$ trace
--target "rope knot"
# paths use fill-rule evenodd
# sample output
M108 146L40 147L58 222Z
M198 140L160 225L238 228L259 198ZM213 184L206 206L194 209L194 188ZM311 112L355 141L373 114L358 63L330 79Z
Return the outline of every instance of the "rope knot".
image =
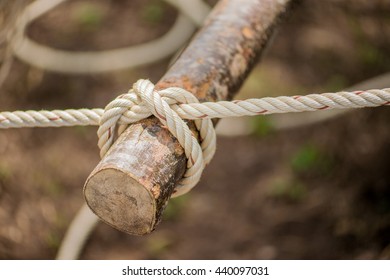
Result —
M216 137L213 125L210 119L205 119L193 120L201 138L200 144L187 125L187 123L177 114L178 104L189 103L199 103L198 99L189 92L181 88L173 87L157 91L153 83L148 80L138 80L129 92L121 95L107 105L101 118L98 131L100 154L101 158L106 154L116 138L127 128L129 124L139 121L153 115L175 136L180 144L183 148L187 159L187 169L183 177L179 183L173 196L179 196L185 194L195 186L200 179L203 170L206 164L210 162L215 152L216 144Z

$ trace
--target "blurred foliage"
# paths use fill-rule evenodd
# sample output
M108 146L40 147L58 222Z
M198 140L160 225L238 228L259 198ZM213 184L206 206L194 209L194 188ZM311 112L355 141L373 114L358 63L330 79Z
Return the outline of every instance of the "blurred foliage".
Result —
M380 72L388 71L390 63L390 56L381 48L379 48L378 43L374 44L364 30L364 23L357 17L349 17L349 24L351 32L353 33L357 44L356 52L357 58L364 66L370 69L375 69Z
M386 67L390 61L389 60L387 56L379 49L372 45L367 42L363 42L359 45L358 52L359 60L365 65L368 67L375 67L386 68Z
M274 181L271 185L268 194L270 197L287 200L287 201L296 203L302 201L307 195L308 190L306 186L301 182L292 178L288 177L286 178L279 178Z
M99 28L101 25L103 21L104 17L104 12L98 4L90 3L89 3L84 2L80 3L76 6L75 7L72 12L72 17L76 24L80 25L83 28L87 30L93 31Z
M62 234L67 227L69 226L70 220L61 212L55 212L54 221L50 229L46 234L45 239L46 244L51 250L55 251L59 249L62 239Z
M164 209L163 218L165 220L176 220L184 209L187 203L190 196L190 194L186 194L179 197L170 200L165 210Z
M59 247L61 243L61 239L58 233L51 231L46 236L45 241L47 246L52 250L57 250Z
M251 120L251 130L255 136L263 137L267 136L273 132L275 130L274 129L270 120L267 116L259 116L255 117L252 117Z
M156 24L162 21L164 13L164 7L161 1L152 1L154 2L150 3L143 7L142 12L141 11L143 20L150 24Z
M328 92L338 91L342 89L344 89L348 86L349 82L346 76L339 74L335 74L331 76L330 76L328 80L326 82L323 88L324 88L324 91L330 91Z
M83 138L83 139L87 139L89 135L89 131L88 127L84 126L75 126L71 128L79 135L77 136L79 136Z
M6 180L10 177L12 173L8 165L8 164L1 162L0 163L0 181L2 181Z
M165 235L155 235L151 236L148 240L146 244L146 249L149 254L151 258L157 258L163 253L168 250L170 246L174 243L172 239Z
M43 190L45 194L47 194L51 197L58 197L63 194L64 190L63 186L52 176L48 176L46 173L42 173L42 172L37 171L33 173L32 180L34 183L36 185L41 189Z
M310 173L314 173L316 175L320 174L321 175L328 175L331 171L333 166L333 162L329 156L319 148L313 144L305 144L296 152L292 156L290 160L290 164L292 169L296 174L300 174L307 175Z
M274 97L284 95L288 95L301 94L307 90L290 78L290 73L286 72L282 65L274 61L265 59L259 66L254 68L251 73L247 78L235 99L259 98L264 97Z
M269 184L269 190L268 195L273 198L282 199L287 201L296 203L300 202L307 197L309 190L307 186L307 178L318 176L323 177L331 174L334 164L333 160L326 153L313 143L306 143L300 147L297 151L292 154L286 163L289 167L287 172L285 174L281 173Z
M57 197L63 194L64 190L63 186L58 182L54 180L49 180L51 181L46 181L46 183L42 186L48 194L52 197Z

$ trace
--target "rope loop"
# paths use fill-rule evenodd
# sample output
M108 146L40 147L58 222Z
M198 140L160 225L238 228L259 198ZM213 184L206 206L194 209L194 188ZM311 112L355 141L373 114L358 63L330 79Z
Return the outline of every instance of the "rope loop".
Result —
M183 148L187 159L187 170L178 185L173 196L179 196L184 194L191 190L199 181L203 170L206 164L210 162L215 152L216 146L216 134L212 123L210 119L199 119L194 121L201 140L200 144L186 123L177 113L178 105L192 103L199 103L198 99L189 92L181 88L173 87L157 91L153 83L148 80L141 80L136 82L128 93L119 96L107 105L101 118L98 131L100 156L104 157L117 137L126 129L129 124L139 121L153 115L175 136L180 144Z

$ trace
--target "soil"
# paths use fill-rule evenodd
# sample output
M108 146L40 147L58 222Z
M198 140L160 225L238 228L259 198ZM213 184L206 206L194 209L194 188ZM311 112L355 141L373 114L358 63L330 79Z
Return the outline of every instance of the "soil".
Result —
M233 137L219 137L217 152L211 164L207 167L199 184L191 193L170 202L163 221L151 235L139 237L129 236L101 223L93 233L81 255L81 259L390 259L390 107L351 111L337 118L308 126L281 130L272 129L266 118L254 118L254 134ZM239 94L243 96L288 95L338 90L390 70L390 7L379 0L366 1L336 0L317 1L303 0L295 4L292 12L283 22L261 62L254 70ZM74 128L12 129L0 131L0 259L53 259L68 225L83 202L82 187L86 178L99 161L95 126ZM176 10L158 1L86 1L72 0L39 19L29 27L28 35L41 43L69 50L106 49L144 42L160 36L170 28L176 15ZM94 107L102 107L120 93L126 91L136 79L146 77L155 82L162 76L169 63L168 59L151 65L108 74L62 75L40 70L15 60L1 92L0 111Z

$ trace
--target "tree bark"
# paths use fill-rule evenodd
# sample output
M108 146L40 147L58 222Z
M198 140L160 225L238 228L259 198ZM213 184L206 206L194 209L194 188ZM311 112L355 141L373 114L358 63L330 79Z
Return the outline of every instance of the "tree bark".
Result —
M186 160L183 149L178 142L159 122L156 118L152 117L129 127L117 140L88 178L84 187L84 194L87 203L94 213L111 226L127 233L139 235L150 233L160 221L167 202L175 190L175 186L185 172ZM181 87L191 92L201 101L231 100L258 59L265 47L279 18L286 12L290 0L222 0L215 7L206 20L204 27L198 32L184 52L156 85L157 90L169 87ZM190 122L190 128L194 125Z

